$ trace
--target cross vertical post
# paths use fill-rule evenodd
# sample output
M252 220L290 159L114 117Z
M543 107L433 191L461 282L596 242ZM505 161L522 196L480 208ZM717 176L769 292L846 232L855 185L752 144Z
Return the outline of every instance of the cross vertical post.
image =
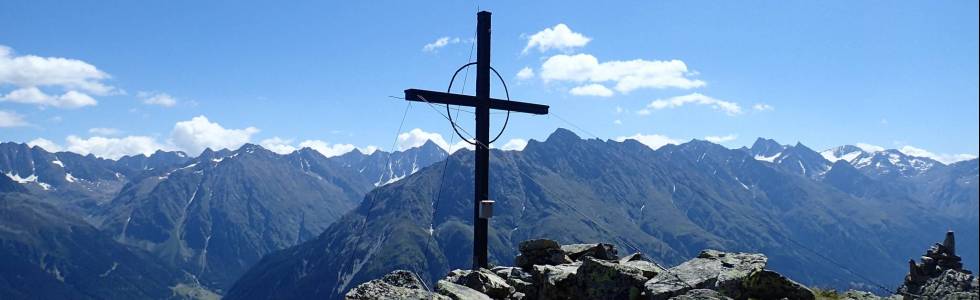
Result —
M486 11L478 12L477 35L476 108L475 113L476 132L475 165L474 233L473 262L473 269L486 268L488 264L488 219L479 218L480 201L489 199L489 138L490 60L491 13Z

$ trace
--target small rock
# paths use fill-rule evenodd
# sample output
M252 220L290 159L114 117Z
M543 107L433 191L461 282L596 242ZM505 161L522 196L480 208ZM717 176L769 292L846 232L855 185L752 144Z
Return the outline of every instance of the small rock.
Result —
M653 278L664 271L664 269L657 265L649 261L637 260L621 262L622 265L634 268L640 270L645 278L649 279Z
M444 280L439 280L436 285L436 290L439 294L447 296L454 300L491 300L491 298L487 295L465 286L457 284Z
M574 244L561 246L561 250L572 260L577 261L586 256L594 257L594 258L606 260L618 260L618 253L614 246L610 244L600 243L594 244Z
M577 271L576 276L583 291L585 298L590 299L638 299L643 290L644 283L647 279L641 270L617 263L601 260L586 256L582 260L582 264Z
M810 300L815 299L814 293L806 287L770 270L761 270L753 273L744 280L741 281L741 288L737 291L731 291L726 294L735 298L778 299L786 298L791 299Z
M499 299L506 298L516 290L511 286L502 278L491 271L486 269L473 270L475 271L463 270L452 270L446 280L453 283L465 286L487 295L495 299Z
M539 239L522 241L519 246L520 253L515 260L515 265L526 270L530 270L533 265L555 265L569 263L572 261L561 249L560 245L555 240Z
M631 261L650 261L646 256L641 253L637 252L623 257L619 259L619 263L623 263Z
M670 298L670 299L675 300L731 300L732 298L726 296L716 291L707 289L696 289L686 292L685 294Z
M576 272L581 263L577 262L572 264L552 265L534 265L532 273L535 277L535 282L538 286L539 292L538 300L567 299L577 299L581 298L581 293L577 286Z
M427 300L431 299L440 300L450 300L448 297L423 290L421 283L410 272L402 270L397 270L386 275L380 279L372 280L359 285L351 290L345 295L345 299L350 300L371 300L394 299L408 299Z
M761 254L735 253L727 253L714 250L705 250L700 253L697 258L690 260L657 275L645 283L646 294L651 299L666 299L684 294L689 290L696 289L709 289L721 291L732 290L738 291L742 280L748 277L753 272L761 270L766 266L767 258Z

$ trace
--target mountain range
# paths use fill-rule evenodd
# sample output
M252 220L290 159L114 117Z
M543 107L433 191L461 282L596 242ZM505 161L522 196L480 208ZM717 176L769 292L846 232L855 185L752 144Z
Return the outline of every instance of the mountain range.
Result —
M419 147L397 152L353 152L328 158L308 148L281 156L252 143L235 150L206 151L197 157L166 151L111 160L13 143L0 143L0 195L19 215L44 210L57 219L93 230L99 240L143 260L129 259L119 265L143 264L163 275L147 284L188 295L224 294L229 298L336 298L357 284L399 268L413 270L427 281L440 278L452 268L469 268L472 239L472 152L463 149L450 156L431 141ZM631 139L623 142L583 139L561 128L544 141L530 141L523 151L491 151L491 196L497 201L496 216L491 220L490 243L491 261L508 266L516 251L516 241L545 236L570 243L608 238L621 249L638 250L664 263L673 265L705 248L766 253L773 268L809 284L840 287L872 283L824 260L824 255L872 280L896 284L904 273L900 263L915 255L937 230L958 230L966 264L976 269L978 246L977 159L947 165L893 150L865 151L850 145L817 152L799 143L791 146L760 138L750 148L730 149L700 140L653 150ZM38 257L65 251L38 241L53 236L69 240L71 231L32 231L20 229L25 218L0 219L0 241L10 252L35 254L6 256L2 263L37 269L32 276L57 278ZM55 280L65 286L103 298L160 298L127 293L98 293L98 284L75 286ZM58 270L71 269L76 258L64 259ZM0 292L1 298L18 298L16 292ZM4 269L3 278L16 276Z
M917 245L928 242L937 230L956 229L966 238L965 261L977 265L977 214L953 214L950 207L972 207L977 212L976 159L947 166L938 163L917 172L896 173L876 165L831 161L802 145L787 146L762 139L749 149L730 149L700 140L653 150L633 140L622 142L583 139L561 128L543 142L531 141L523 151L491 151L491 198L497 201L489 238L491 263L508 266L516 253L516 241L545 237L555 238L564 244L618 237L604 241L632 251L640 251L661 262L673 265L705 248L768 253L772 268L816 286L872 288L877 282L899 283L906 272L899 263L917 255ZM411 270L430 283L455 268L469 268L472 239L472 152L460 151L451 156L446 166L433 165L403 180L371 191L357 208L326 229L317 239L268 255L244 275L227 294L228 299L264 298L287 299L314 298L336 299L353 286L396 269Z
M180 152L159 151L149 156L139 155L109 160L67 152L50 153L39 147L10 143L0 144L0 169L4 174L0 194L5 198L29 197L32 204L58 210L83 220L116 246L152 257L155 263L171 267L189 281L221 294L250 266L267 253L294 245L316 236L335 220L357 205L366 192L375 186L396 181L421 167L444 159L448 154L430 141L419 147L392 153L377 151L369 155L360 152L328 158L307 147L286 155L279 155L254 144L247 144L236 150L205 150L199 157L191 158ZM30 251L44 253L52 250L41 247Z

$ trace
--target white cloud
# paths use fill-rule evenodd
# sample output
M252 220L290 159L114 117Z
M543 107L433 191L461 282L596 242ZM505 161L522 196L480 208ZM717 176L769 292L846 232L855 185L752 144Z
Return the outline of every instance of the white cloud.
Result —
M415 128L407 132L402 133L398 135L396 145L396 150L402 151L423 145L425 142L430 140L438 146L448 152L452 153L463 148L472 150L476 148L467 142L460 140L451 145L439 133L427 132L419 128Z
M49 152L58 152L64 150L61 146L57 144L52 141L42 138L37 138L26 143L30 146L36 146L40 147Z
M710 142L718 144L729 142L734 140L737 139L737 135L733 134L727 134L729 135L721 136L705 136L704 139Z
M19 127L31 125L20 115L12 111L0 110L0 128Z
M977 158L977 155L967 154L938 154L913 146L907 145L897 149L901 152L907 155L921 157L925 157L930 158L945 164L949 164L961 161L973 159Z
M423 46L422 50L425 52L434 52L440 48L444 47L450 44L456 44L462 42L461 38L456 37L450 38L452 37L442 37L434 41Z
M558 24L551 28L547 28L530 36L527 45L521 52L526 54L529 49L537 48L539 52L543 52L554 49L565 51L584 46L592 39L585 36L580 33L574 32L565 24Z
M15 55L12 49L6 46L0 45L0 86L9 85L16 87L14 91L0 97L1 101L7 101L57 107L70 108L94 105L98 103L88 94L105 95L123 92L103 82L112 77L89 63L80 60L56 57L43 57L32 55ZM41 90L43 88L61 89L60 96L51 96Z
M137 96L142 99L144 104L151 105L155 105L165 107L173 107L178 103L177 99L170 95L165 93L151 92L139 92Z
M122 132L121 130L114 128L105 128L97 127L95 128L90 128L88 131L90 134L104 136L115 136L121 134Z
M775 109L774 107L768 104L760 103L758 103L753 105L753 109L757 111L771 111Z
M509 151L514 150L519 151L523 150L526 146L528 142L527 140L521 139L511 139L500 148L502 150Z
M117 159L123 156L139 154L150 155L157 150L167 148L157 142L153 137L143 136L128 136L120 138L112 138L97 136L86 138L71 135L66 138L67 145L66 150L84 155L91 154L99 157L111 159Z
M663 135L655 134L649 135L639 134L639 133L632 136L621 136L613 139L620 142L630 139L635 140L655 150L665 145L670 144L677 144L681 143L677 140Z
M516 75L517 79L522 80L526 80L534 77L534 71L530 68L525 66L525 67L520 70L519 71Z
M883 147L871 144L863 143L858 143L854 145L866 152L874 152L883 151L886 149Z
M5 95L0 96L0 101L7 101L26 104L35 104L42 107L47 106L62 108L77 108L87 106L94 106L98 103L95 99L88 95L74 90L70 90L61 95L52 96L45 93L36 87L32 86L16 89Z
M580 96L588 96L607 97L611 97L614 93L613 91L600 84L591 84L575 87L568 92L573 95Z
M260 146L278 154L288 154L293 152L298 149L291 145L292 141L293 140L283 139L279 137L271 137L273 138L264 139L259 142Z
M463 149L467 149L471 151L475 150L475 146L466 142L461 140L452 145L452 146L450 150L450 154L454 153L459 150ZM493 145L490 146L493 147Z
M217 123L211 122L203 115L187 121L182 121L175 124L171 134L170 141L173 145L191 155L196 155L202 152L205 148L220 149L237 149L242 145L249 142L252 135L260 131L254 127L249 127L241 129L226 129Z
M596 83L615 82L614 88L621 93L628 93L634 90L645 88L653 88L657 89L670 88L689 89L704 86L705 82L700 80L687 78L695 73L689 71L685 63L679 60L659 61L651 61L639 59L624 61L609 61L600 63L596 57L588 54L562 55L551 56L542 64L540 76L545 82L553 81L588 82Z
M723 111L729 115L737 115L742 113L741 107L736 103L717 99L698 93L693 93L686 95L673 97L665 99L657 99L648 104L645 109L638 111L638 114L643 115L647 115L651 113L651 110L658 110L681 107L687 104L707 105L715 109Z
M324 141L318 140L305 140L299 144L299 148L310 148L317 151L326 157L330 157L342 155L357 149L358 148L351 144L330 144Z
M422 146L425 142L430 140L440 147L448 151L450 147L447 141L438 133L427 132L419 128L415 128L409 131L399 134L397 138L396 147L397 150L402 151L412 148Z
M618 125L622 125L622 121L619 119L617 119L613 121L613 124Z

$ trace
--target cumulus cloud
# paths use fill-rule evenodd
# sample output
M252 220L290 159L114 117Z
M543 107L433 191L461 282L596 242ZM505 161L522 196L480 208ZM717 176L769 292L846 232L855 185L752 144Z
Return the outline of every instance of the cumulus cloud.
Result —
M590 96L605 97L609 97L613 96L614 92L606 87L600 84L589 84L572 88L569 92L570 94L578 96Z
M885 149L884 147L876 145L865 143L859 143L855 144L855 146L867 152L873 152L884 151Z
M500 148L501 150L510 151L519 151L523 150L526 146L528 142L527 140L521 139L511 139L501 147Z
M530 79L534 77L534 71L530 68L525 66L525 67L520 70L519 71L516 75L517 79L521 80L525 80Z
M293 152L298 149L292 145L292 140L287 139L283 139L279 137L271 137L273 138L264 139L259 142L260 146L278 154L288 154Z
M252 135L260 131L254 127L250 127L239 129L227 129L215 122L208 121L208 118L202 115L187 121L177 122L172 130L170 140L173 145L182 150L192 155L196 155L202 152L205 148L220 149L236 149L250 141Z
M117 159L123 156L128 155L140 154L149 155L158 150L167 148L157 142L153 137L145 136L129 136L118 138L113 138L97 136L86 138L71 135L66 138L67 143L65 150L85 155L92 154L99 157L111 159Z
M526 53L531 49L537 48L538 52L544 52L553 49L565 51L585 46L592 39L580 33L574 32L565 24L558 24L551 28L547 28L528 37L528 43L522 51L522 53Z
M545 82L554 81L566 81L580 83L586 82L599 83L609 82L614 83L614 89L621 93L628 93L637 89L650 88L658 89L669 88L689 89L704 86L706 82L688 77L694 75L683 61L677 60L662 61L658 60L651 61L639 59L624 61L609 61L600 63L596 57L587 54L566 55L562 54L550 57L542 64L540 76Z
M463 149L473 150L476 147L466 142L460 140L451 145L445 140L441 134L432 132L427 132L419 128L415 128L407 132L402 133L398 135L396 143L396 148L398 151L402 151L423 145L427 141L431 141L441 148L450 153L453 153L458 150Z
M907 155L921 157L927 157L945 164L949 164L961 161L973 159L977 158L977 155L967 154L938 154L928 151L924 149L908 145L907 145L897 149L901 152Z
M47 106L61 108L77 108L87 106L93 106L97 105L97 101L89 95L72 90L68 91L61 95L48 95L36 87L31 86L17 89L12 91L5 95L0 96L0 101L6 101L27 104L34 104L43 107Z
M43 138L37 138L26 143L32 147L36 146L41 148L49 152L58 152L64 150L61 146L54 142Z
M165 93L153 92L145 92L141 91L136 95L141 99L144 104L151 105L155 105L165 107L173 107L178 103L177 99L170 95Z
M679 144L681 141L662 135L657 134L653 134L647 135L638 133L631 136L621 136L614 139L616 141L622 142L629 139L637 141L655 150L659 148L668 144Z
M425 52L434 52L441 48L451 44L456 44L464 41L457 37L441 37L434 41L423 46L422 50Z
M729 142L737 139L737 135L733 134L727 134L729 135L721 136L705 136L704 139L710 142L718 144Z
M440 147L448 151L450 147L447 141L439 133L427 132L419 128L415 128L409 131L399 134L396 143L396 150L403 151L412 148L422 146L425 142L430 140Z
M122 92L116 88L103 83L112 77L89 63L80 60L56 57L43 57L32 55L15 55L12 49L6 46L0 45L0 86L9 85L16 87L14 91L0 97L0 101L6 101L64 108L71 108L94 105L98 103L88 94L103 95ZM41 90L41 88L61 90L60 95L49 95Z
M687 104L706 105L714 109L722 111L731 116L737 115L742 113L742 108L736 103L717 99L698 93L694 93L686 95L671 97L672 98L654 100L643 109L637 112L641 115L649 115L652 110L658 110L681 107Z
M0 128L19 127L30 125L21 115L16 113L12 111L0 110Z
M306 140L299 143L299 148L310 148L318 152L327 157L338 156L352 151L358 148L351 144L331 144L324 141L318 140Z
M613 124L617 125L621 125L623 124L621 120L619 119L617 119L613 121Z
M87 131L93 135L108 136L114 136L119 135L123 132L121 130L114 128L109 128L97 127L95 128L91 128Z
M757 111L771 111L775 109L774 107L768 104L760 103L758 103L753 105L753 109Z

